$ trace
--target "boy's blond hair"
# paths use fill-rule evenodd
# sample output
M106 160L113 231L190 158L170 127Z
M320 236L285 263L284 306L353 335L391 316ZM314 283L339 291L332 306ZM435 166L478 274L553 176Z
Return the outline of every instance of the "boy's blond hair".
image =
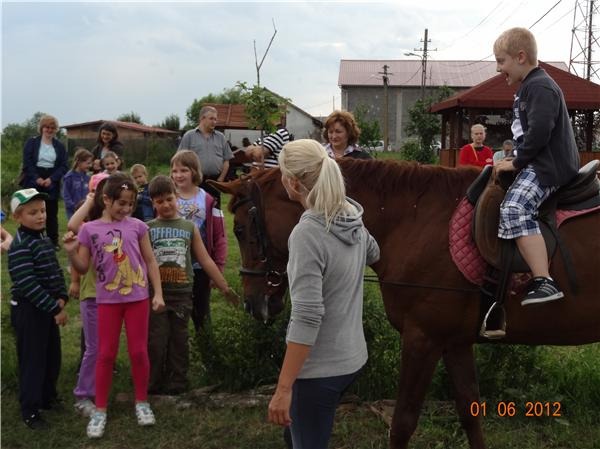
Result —
M502 51L506 52L509 56L513 57L517 56L518 52L522 51L526 54L528 62L533 65L537 65L537 44L534 36L528 29L516 27L504 31L496 40L493 47L493 50L496 54Z
M147 178L148 174L146 167L142 164L134 164L130 169L130 174L132 175L135 173L133 172L142 171Z

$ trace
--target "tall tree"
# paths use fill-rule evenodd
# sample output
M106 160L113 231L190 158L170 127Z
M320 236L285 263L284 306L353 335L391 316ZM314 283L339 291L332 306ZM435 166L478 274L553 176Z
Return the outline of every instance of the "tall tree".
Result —
M193 128L198 125L199 113L202 107L207 104L239 104L243 103L242 98L242 90L237 86L230 88L226 88L219 94L215 94L211 93L193 101L192 105L186 110L186 128L188 129Z
M248 120L249 127L262 130L266 133L270 133L274 131L277 125L285 115L290 100L277 95L267 89L256 84L250 88L243 82L238 82L237 86L242 90L242 102L245 106L245 113Z
M412 107L408 108L409 119L405 129L409 136L416 136L422 153L415 159L421 162L433 162L434 157L433 152L433 146L435 138L441 131L441 121L438 115L430 113L429 109L433 104L443 100L452 95L453 91L445 85L438 90L436 95L417 100Z
M133 111L130 111L132 112L122 114L118 116L116 120L119 121L135 123L139 124L143 124L140 115Z
M174 131L179 131L180 129L180 120L178 115L174 114L170 114L170 115L166 117L162 123L161 122L160 127L166 129Z
M361 104L354 109L353 115L360 130L359 144L364 147L372 147L376 146L382 137L378 120L367 120L368 106Z
M39 111L33 114L31 118L19 124L13 123L8 124L2 131L2 149L4 149L6 144L14 142L19 146L22 146L28 138L32 137L38 134L37 128L41 117L47 114Z

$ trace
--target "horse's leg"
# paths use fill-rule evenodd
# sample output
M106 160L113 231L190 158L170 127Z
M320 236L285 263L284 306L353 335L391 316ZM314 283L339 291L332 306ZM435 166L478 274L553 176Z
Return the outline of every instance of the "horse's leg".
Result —
M406 449L410 438L416 428L425 395L437 363L441 356L442 348L425 335L419 330L411 330L405 328L402 342L401 371L396 403L390 431L390 448L395 449Z
M485 449L480 417L471 413L471 404L475 402L479 403L480 399L478 384L476 375L472 344L468 344L449 348L443 353L443 360L453 386L457 410L461 424L467 435L471 449Z

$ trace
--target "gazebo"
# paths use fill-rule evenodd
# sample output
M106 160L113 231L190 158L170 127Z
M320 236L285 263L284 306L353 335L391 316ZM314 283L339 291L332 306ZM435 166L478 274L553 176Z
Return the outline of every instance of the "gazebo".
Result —
M503 75L499 74L469 89L431 106L430 112L442 114L442 126L441 135L442 151L440 157L441 165L455 166L457 149L468 143L469 135L469 130L472 125L480 122L481 117L497 116L496 125L504 130L506 134L510 135L510 119L513 100L518 85L508 86ZM580 116L584 117L584 122L582 127L584 131L584 148L579 148L586 153L581 155L581 162L585 163L594 158L600 158L600 153L591 153L594 134L593 126L594 112L600 111L600 85L581 78L544 62L539 62L539 66L543 68L556 82L561 87L571 117Z

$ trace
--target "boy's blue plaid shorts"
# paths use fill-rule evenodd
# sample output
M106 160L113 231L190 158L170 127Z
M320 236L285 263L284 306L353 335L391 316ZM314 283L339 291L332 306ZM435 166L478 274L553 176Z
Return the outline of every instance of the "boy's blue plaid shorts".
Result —
M500 207L500 220L498 234L498 238L508 239L512 239L528 235L542 234L537 220L538 214L538 208L549 195L559 188L556 186L541 186L536 174L529 164L519 172L514 181L508 190L504 199Z

